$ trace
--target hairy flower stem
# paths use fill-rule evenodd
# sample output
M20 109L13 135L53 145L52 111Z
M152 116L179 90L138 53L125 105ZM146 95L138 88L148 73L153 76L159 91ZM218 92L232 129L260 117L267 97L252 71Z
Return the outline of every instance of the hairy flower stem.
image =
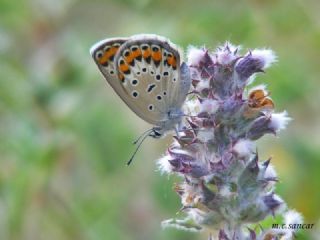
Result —
M185 217L180 219L170 219L163 222L163 226L171 226L187 230L196 231L207 229L212 233L212 239L226 240L237 239L277 239L282 236L290 240L295 232L289 230L261 229L258 224L267 217L282 213L286 221L286 205L282 199L274 193L274 186L278 179L275 171L270 163L270 159L261 160L256 149L255 141L268 133L277 134L281 129L285 128L290 119L285 111L281 113L274 113L274 105L265 86L261 85L248 89L256 74L264 72L276 59L274 53L267 49L258 49L250 51L243 55L239 53L240 48L227 43L210 53L207 49L199 49L191 47L188 54L188 64L192 80L192 93L185 103L184 110L189 117L182 123L180 136L174 136L174 140L168 149L166 155L159 160L159 167L161 171L170 174L174 173L180 175L184 181L175 185L175 190L181 198L182 208ZM287 221L302 222L301 217L297 212L294 218Z

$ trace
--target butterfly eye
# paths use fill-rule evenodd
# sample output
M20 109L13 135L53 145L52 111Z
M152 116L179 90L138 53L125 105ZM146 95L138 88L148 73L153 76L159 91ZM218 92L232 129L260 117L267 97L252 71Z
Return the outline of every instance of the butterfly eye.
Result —
M100 51L97 51L96 54L96 58L99 59L103 57L103 53L100 49Z

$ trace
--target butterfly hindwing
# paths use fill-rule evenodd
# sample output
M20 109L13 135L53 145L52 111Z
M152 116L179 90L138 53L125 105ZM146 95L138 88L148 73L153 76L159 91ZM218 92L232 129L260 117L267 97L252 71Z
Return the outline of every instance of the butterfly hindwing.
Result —
M173 92L173 97L172 101L174 105L179 106L181 107L186 98L187 95L190 88L191 83L191 79L190 72L189 68L186 63L183 62L180 67L180 79Z

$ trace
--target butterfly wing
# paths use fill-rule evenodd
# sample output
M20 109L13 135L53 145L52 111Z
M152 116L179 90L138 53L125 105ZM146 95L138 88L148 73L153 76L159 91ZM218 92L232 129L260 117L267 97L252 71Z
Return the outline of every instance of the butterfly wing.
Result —
M168 119L168 111L177 103L173 101L175 92L171 91L177 88L180 77L180 56L176 47L166 39L152 35L138 35L131 38L121 46L115 57L116 69L124 90L130 99L127 104L136 114L146 121L158 126L162 126ZM181 100L176 102L181 102Z
M90 54L91 54L100 71L110 85L124 102L129 101L119 80L114 62L115 56L119 49L121 45L125 43L129 39L125 38L110 38L101 41L92 46L90 50Z
M174 93L172 99L171 98L172 105L176 106L180 108L182 108L181 107L185 100L191 85L191 79L190 72L189 68L185 62L184 61L181 65L180 70L180 77L178 83L174 86L173 93Z

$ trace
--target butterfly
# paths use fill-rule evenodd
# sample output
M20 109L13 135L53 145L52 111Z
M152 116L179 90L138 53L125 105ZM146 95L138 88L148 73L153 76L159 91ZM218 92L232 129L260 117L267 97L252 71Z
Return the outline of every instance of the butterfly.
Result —
M146 132L146 136L150 136L155 138L159 138L169 131L174 129L178 133L177 127L181 122L184 115L181 109L191 85L191 81L189 68L185 62L181 63L180 54L178 48L166 38L159 36L142 34L133 36L126 38L111 38L100 41L91 47L90 52L101 73L114 90L132 111L142 119L153 125L153 128Z

